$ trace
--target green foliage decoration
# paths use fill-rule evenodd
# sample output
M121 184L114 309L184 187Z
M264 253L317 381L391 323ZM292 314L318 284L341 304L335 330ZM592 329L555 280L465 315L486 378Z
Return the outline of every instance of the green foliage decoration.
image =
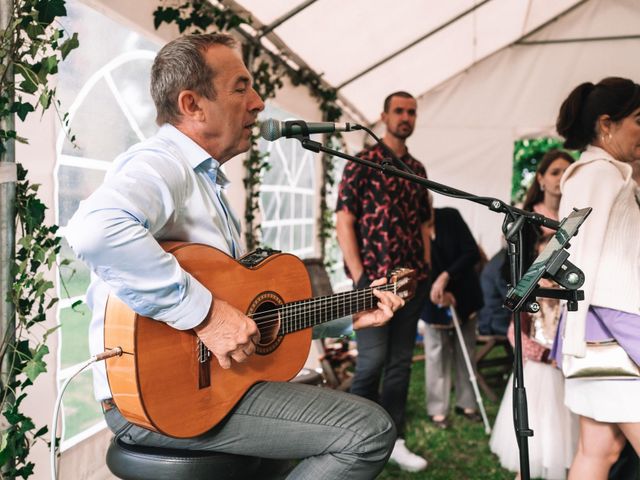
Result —
M526 193L534 177L539 162L546 152L552 149L563 149L563 141L557 138L549 137L541 137L543 138L525 139L516 141L514 145L514 154L512 180L511 199L515 204L522 203ZM578 155L577 152L567 150L576 159Z
M38 427L22 410L22 403L27 395L27 390L41 373L46 372L45 357L49 352L46 342L52 331L43 328L47 310L54 306L58 299L50 293L55 285L44 274L53 267L60 249L60 239L56 234L58 226L48 226L45 221L46 206L38 199L38 185L29 183L26 170L18 163L18 177L15 200L17 243L14 262L11 271L14 282L7 299L15 309L15 331L7 330L0 346L0 358L4 369L2 378L7 381L1 385L2 432L0 438L0 478L28 478L33 472L34 464L28 460L29 450L35 442L43 439L48 430L47 426ZM55 90L49 83L58 70L58 66L79 44L77 33L70 34L60 27L55 18L66 15L65 0L14 0L12 20L0 37L0 83L0 117L12 126L11 118L16 115L23 121L32 113L54 108L64 127L68 128L68 114L61 114ZM17 136L15 129L1 129L0 134L0 157L4 158L8 151L9 142L17 141L27 143L27 139Z
M305 85L318 101L325 121L333 122L339 120L343 112L337 102L337 90L325 86L318 75L306 68L294 70L281 59L271 52L264 50L258 42L250 41L243 52L245 61L254 78L254 87L264 100L274 97L283 84L282 79L283 75L288 75L293 85ZM170 2L163 0L154 13L154 24L157 29L162 23L177 24L180 32L200 33L214 27L219 31L227 31L235 29L242 24L252 24L251 19L239 16L230 9L214 5L204 0ZM244 161L245 172L244 185L246 190L245 213L246 230L245 237L247 247L250 251L257 246L261 227L255 222L263 173L270 167L267 161L268 154L258 150L258 135L254 133L251 138L251 147ZM326 244L334 228L332 210L328 208L327 200L328 190L334 186L334 159L325 154L322 158L323 174L321 190L321 213L319 221L319 237L321 241L323 259L325 255ZM331 144L340 139L340 134L330 134L325 141Z

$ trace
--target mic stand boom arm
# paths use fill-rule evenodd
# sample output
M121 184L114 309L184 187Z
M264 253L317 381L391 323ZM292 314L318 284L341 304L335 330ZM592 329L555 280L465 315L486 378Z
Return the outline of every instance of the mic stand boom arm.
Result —
M557 230L561 227L559 222L533 212L529 212L512 206L496 198L478 196L435 182L414 174L396 158L393 159L407 170L402 170L393 166L392 161L386 160L380 164L350 155L324 146L320 143L312 140L306 135L302 134L289 137L299 140L304 148L317 153L322 152L364 165L387 174L405 179L446 196L463 199L486 206L492 211L506 214L503 224L503 230L509 246L508 252L512 285L516 285L522 274L523 252L523 243L522 228L525 222ZM514 425L519 448L520 460L520 473L522 480L530 480L528 448L528 437L533 435L533 431L528 426L526 395L523 379L522 344L521 337L521 322L522 308L518 307L514 312L515 341L514 354L514 384L513 393Z
M324 146L320 143L312 140L302 134L289 137L299 140L304 148L317 153L322 152L364 165L389 174L393 176L404 178L446 196L468 200L485 206L493 211L506 214L513 220L520 217L531 223L556 230L559 228L559 222L539 214L526 211L510 205L496 198L477 196L430 180L397 168L393 166L391 161L386 161L380 164L356 157Z

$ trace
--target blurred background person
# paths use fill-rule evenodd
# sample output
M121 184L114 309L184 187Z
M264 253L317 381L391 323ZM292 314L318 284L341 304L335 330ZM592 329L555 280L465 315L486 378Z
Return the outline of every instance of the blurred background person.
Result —
M538 165L536 171L535 178L527 191L522 208L528 211L532 211L553 219L558 220L558 214L561 196L560 185L561 179L568 166L575 161L572 156L567 152L557 149L552 149L545 153ZM543 236L552 235L555 231L545 227L541 227Z
M346 272L357 288L363 288L372 283L367 279L387 276L395 267L415 268L418 284L415 297L396 313L390 322L380 328L363 328L356 332L358 355L350 392L377 402L388 412L394 421L398 434L390 460L406 471L419 471L427 468L427 460L409 450L405 443L404 432L406 406L418 319L426 296L430 256L429 225L431 209L428 191L419 185L354 162L347 162L339 187L336 211L336 234L344 259ZM380 164L389 156L389 150L420 176L426 177L426 171L422 163L410 155L406 142L414 129L417 116L417 100L407 92L400 91L390 94L384 101L381 119L387 129L381 143L359 152L358 157Z
M477 320L477 326L478 334L490 336L494 335L505 336L511 319L511 312L503 307L504 302L508 288L508 281L503 271L508 260L506 248L501 248L486 264L482 270L480 277L480 282L483 295L483 307L478 311Z
M576 312L568 312L562 321L554 348L554 357L559 364L586 355L588 341L615 339L636 364L640 363L640 240L640 211L631 164L640 160L640 85L628 79L609 76L595 85L589 82L581 84L572 91L561 106L557 122L557 132L566 139L565 147L582 150L580 159L567 169L561 183L563 194L560 206L560 216L566 216L573 207L593 206L593 211L571 243L571 261L585 272L586 281L583 286L585 297ZM574 378L565 380L565 404L580 417L580 436L577 452L569 474L570 479L606 479L610 469L624 447L626 436L636 452L640 451L640 385L639 378L629 380Z
M427 413L435 425L440 428L448 428L447 418L451 393L452 368L455 370L456 411L473 420L479 420L474 393L459 342L450 317L449 306L454 304L459 316L465 344L473 363L473 354L476 342L475 313L482 305L482 293L475 267L480 257L479 249L468 227L457 210L452 208L437 208L433 210L434 220L431 233L432 284L421 318L426 322L424 337L426 388L426 401Z

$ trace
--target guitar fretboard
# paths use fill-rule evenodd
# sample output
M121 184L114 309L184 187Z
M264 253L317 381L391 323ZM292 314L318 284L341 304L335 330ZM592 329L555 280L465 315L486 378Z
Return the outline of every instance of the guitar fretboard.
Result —
M373 293L373 287L360 290L345 292L327 296L287 303L279 307L281 326L279 334L286 334L311 327L363 311L377 307L378 299ZM375 287L382 291L396 291L396 283Z

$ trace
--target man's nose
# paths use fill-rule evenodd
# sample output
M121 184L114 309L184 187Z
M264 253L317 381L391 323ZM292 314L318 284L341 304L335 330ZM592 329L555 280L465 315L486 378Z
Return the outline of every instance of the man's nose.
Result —
M256 90L252 88L253 95L254 97L250 103L249 106L249 110L256 113L263 111L265 107L265 105L262 99L256 91Z

